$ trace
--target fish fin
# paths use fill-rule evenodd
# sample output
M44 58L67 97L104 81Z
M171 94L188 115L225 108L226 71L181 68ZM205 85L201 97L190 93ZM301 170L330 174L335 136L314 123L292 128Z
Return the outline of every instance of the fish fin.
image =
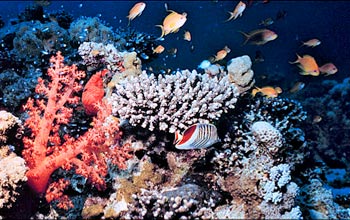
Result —
M226 20L223 22L227 22L231 20L235 17L235 14L232 12L228 11L228 12L230 15L230 17Z
M289 61L290 65L291 64L299 63L299 59L302 58L297 54L296 53L297 57L297 60L293 62Z
M178 13L172 10L167 9L166 11L170 13Z
M212 63L216 62L216 57L214 55L208 58L208 59L210 63Z
M241 46L245 45L248 41L250 39L250 35L242 31L237 31L240 33L246 38L244 42L243 42Z
M130 22L131 20L129 16L125 16L128 18L128 26L127 24L128 28L130 26Z
M252 92L252 96L255 97L255 95L259 92L259 88L257 87L253 89Z
M175 133L175 138L173 144L177 144L183 137L177 130Z
M164 29L162 25L157 25L155 26L160 27L162 32L160 37L155 40L160 40L164 35L165 34Z

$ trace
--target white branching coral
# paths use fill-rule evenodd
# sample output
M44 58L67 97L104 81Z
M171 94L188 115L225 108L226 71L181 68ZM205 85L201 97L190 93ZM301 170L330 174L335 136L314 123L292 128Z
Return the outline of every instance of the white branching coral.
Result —
M172 75L159 75L157 78L154 74L149 75L144 71L140 76L125 80L116 85L115 91L109 99L113 107L113 114L124 119L128 120L130 124L134 126L139 125L152 131L156 128L160 130L168 131L173 134L177 129L182 130L195 123L208 123L219 119L221 115L230 108L234 108L236 102L239 95L236 86L230 83L227 76L220 79L215 77L211 78L208 74L198 74L194 69L192 72L185 70Z

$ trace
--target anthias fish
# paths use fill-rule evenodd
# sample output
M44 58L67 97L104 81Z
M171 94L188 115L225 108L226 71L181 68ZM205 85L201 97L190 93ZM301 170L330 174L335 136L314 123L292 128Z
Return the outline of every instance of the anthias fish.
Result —
M168 10L168 12L171 12L168 16L167 15L163 21L163 25L156 25L156 26L161 28L162 32L161 36L157 39L163 38L162 37L167 35L171 33L177 32L185 23L187 19L187 13L185 12L181 14L171 10Z
M136 18L136 17L141 15L146 6L147 5L143 2L138 2L140 3L137 3L130 9L129 14L127 17L129 19L128 26L130 25L130 21Z
M252 44L257 45L261 45L265 44L270 41L275 40L278 36L276 33L268 29L258 29L247 33L240 31L239 32L246 38L244 42L243 41L243 45L249 42Z
M297 60L293 62L290 62L290 64L292 64L299 63L298 67L303 71L299 73L302 75L305 75L318 76L320 73L318 65L313 57L309 55L305 55L302 57L300 57L297 53Z
M263 87L261 88L257 87L252 90L252 96L254 97L257 93L261 93L265 96L269 98L273 98L278 97L278 94L282 93L282 89L279 87L274 87L276 88L269 86L265 86L267 87Z
M220 140L217 133L217 129L215 125L203 123L197 123L187 128L181 136L178 131L175 134L175 138L174 142L177 149L187 150L196 149L200 149L209 147L214 144L218 142L220 142Z
M234 20L238 18L240 16L242 16L242 14L246 7L246 4L244 2L240 1L236 6L233 12L230 12L229 10L230 16L225 22L227 22L233 19Z

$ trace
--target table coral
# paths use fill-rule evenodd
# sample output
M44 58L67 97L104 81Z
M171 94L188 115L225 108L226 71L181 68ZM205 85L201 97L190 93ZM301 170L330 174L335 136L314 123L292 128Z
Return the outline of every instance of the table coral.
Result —
M195 123L208 123L219 119L221 115L229 109L234 107L239 95L235 86L229 82L227 76L220 79L216 78L212 78L207 74L199 74L195 71L184 70L173 75L148 75L145 71L138 77L134 77L116 84L116 88L109 100L113 107L113 114L123 119L127 119L129 123L135 126L138 125L153 131L155 128L173 133L177 130L182 130Z

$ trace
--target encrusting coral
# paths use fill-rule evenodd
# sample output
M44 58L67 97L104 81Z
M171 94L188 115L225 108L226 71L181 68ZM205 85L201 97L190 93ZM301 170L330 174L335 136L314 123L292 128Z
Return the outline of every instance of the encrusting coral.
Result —
M173 133L177 130L182 130L195 123L208 123L219 119L221 115L232 107L233 109L239 95L235 86L229 82L226 75L220 79L216 77L212 78L207 74L200 74L195 71L184 70L173 75L148 75L145 71L138 77L134 77L123 81L115 85L115 91L108 100L113 105L113 114L122 119L128 120L131 125L138 125L151 131L155 129L167 131Z
M0 209L7 208L11 208L13 203L16 201L16 198L19 194L18 190L21 188L22 184L26 182L27 178L25 174L28 169L23 158L17 156L15 153L11 152L8 146L1 146L0 149Z
M84 72L78 70L75 65L69 66L65 66L63 62L64 58L59 52L50 59L51 67L47 70L52 82L46 83L43 79L39 78L39 83L36 88L36 92L47 98L47 102L43 99L38 99L34 100L30 98L24 107L29 116L26 120L24 125L31 129L31 135L23 138L24 147L23 156L28 165L29 170L26 174L29 186L36 192L40 194L44 193L46 189L46 200L49 202L53 200L59 200L58 207L66 209L72 206L67 196L64 196L62 191L71 183L68 179L61 179L57 182L53 182L48 186L51 174L58 168L69 170L74 168L76 173L88 179L99 190L106 188L104 178L107 174L107 161L120 167L125 169L127 159L131 157L129 150L128 145L119 146L120 135L119 126L119 120L111 116L111 107L105 102L99 103L97 116L93 120L93 126L77 139L71 137L67 134L61 137L59 131L60 126L68 123L74 109L68 105L79 103L79 97L75 94L80 91L82 87L78 80L85 76Z

